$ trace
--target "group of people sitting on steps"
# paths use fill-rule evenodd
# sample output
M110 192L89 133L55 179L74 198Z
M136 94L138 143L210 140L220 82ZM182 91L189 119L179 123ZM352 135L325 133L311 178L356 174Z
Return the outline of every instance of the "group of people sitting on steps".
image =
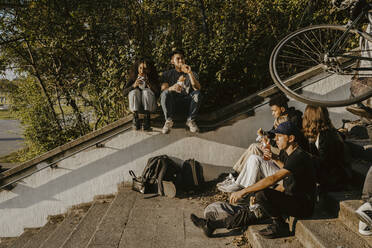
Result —
M129 76L129 80L125 87L124 92L128 94L130 112L133 112L133 125L136 130L141 129L141 123L139 119L139 112L144 112L143 130L150 130L150 113L155 111L157 107L157 99L160 95L160 102L165 118L165 122L162 131L163 135L169 133L173 127L176 114L187 114L186 126L194 133L200 131L195 121L200 107L201 99L200 91L201 87L199 80L198 74L192 71L190 66L185 63L184 52L181 50L174 50L170 56L170 61L174 68L170 70L163 72L159 79L154 63L148 59L139 59L132 67Z
M327 108L315 106L307 106L302 117L302 112L292 107L288 107L288 98L280 94L272 97L269 103L274 119L273 127L270 131L257 130L258 142L250 145L233 167L235 173L229 175L226 180L216 185L220 191L231 193L229 202L216 202L209 205L204 212L204 219L192 214L191 221L209 237L219 228L225 228L230 229L244 227L257 223L264 219L271 218L272 223L258 233L265 238L276 238L290 235L290 230L286 218L290 216L301 218L306 218L313 214L316 198L324 192L342 190L352 178L346 154L348 154L342 135L335 128L331 122ZM192 132L198 132L199 128L195 122L200 106L201 100L200 86L198 74L192 71L190 66L185 64L184 51L175 49L170 56L170 61L174 68L168 71L163 72L160 79L152 61L145 59L138 60L133 66L130 73L130 79L125 88L129 101L129 109L134 113L133 125L136 130L142 128L138 113L144 111L143 130L150 130L150 113L156 110L158 96L166 120L161 133L166 134L170 132L176 114L187 114L186 124ZM370 168L366 179L363 191L363 198L365 202L356 212L360 219L359 232L364 235L372 235L372 172Z
M288 107L288 99L283 95L277 95L271 99L269 104L274 118L274 123L272 129L266 132L261 129L257 131L259 143L251 144L233 167L235 173L229 175L226 180L216 185L220 191L231 193L228 202L216 202L206 206L203 219L193 214L191 219L195 226L201 228L206 236L210 237L216 229L221 228L233 229L245 227L270 218L273 222L258 233L265 238L289 237L290 231L286 218L290 216L298 218L310 217L313 213L317 197L329 191L335 191L344 190L351 178L351 174L347 159L348 152L341 133L338 132L331 122L327 108L307 105L302 118L302 113L298 110ZM372 219L371 195L372 189L372 174L371 169L367 177L363 192L363 196L366 201L356 212L361 219L359 229L361 234L371 235Z

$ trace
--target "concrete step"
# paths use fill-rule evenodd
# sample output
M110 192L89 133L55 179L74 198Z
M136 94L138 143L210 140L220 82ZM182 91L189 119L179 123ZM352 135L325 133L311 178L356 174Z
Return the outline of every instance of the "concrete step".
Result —
M49 215L47 224L42 227L39 232L34 235L25 246L25 247L30 248L38 248L42 245L55 230L58 226L64 219L64 215L60 215L50 216Z
M133 207L119 244L119 248L128 248L165 247L169 248L176 247L192 248L199 247L231 247L233 237L225 237L218 232L213 239L205 237L202 231L191 223L190 214L195 213L201 217L205 206L192 199L172 199L165 197L157 197L149 199L145 199L143 195L138 193L137 199Z
M23 233L12 243L11 247L14 248L20 248L24 247L31 238L39 232L40 228L25 228Z
M361 200L346 200L341 202L340 203L340 207L339 218L349 229L353 231L362 238L368 243L371 248L372 246L372 236L365 236L360 234L358 230L359 224L359 220L355 212L364 202Z
M96 230L101 220L106 213L115 195L108 195L110 196L99 197L95 197L95 201L84 217L81 220L79 224L75 227L73 231L70 235L65 241L61 247L62 248L67 248L86 247Z
M313 219L309 220L298 220L296 226L295 235L298 239L305 247L318 248L341 248L339 247L348 248L370 248L369 244L363 239L343 224L340 220L336 219Z
M337 216L339 220L343 222L349 229L358 235L362 238L372 247L372 236L364 236L359 234L358 229L359 224L359 220L355 212L356 209L364 203L360 200L361 196L361 191L352 191L350 192L333 192L329 193L325 199L327 205L332 207L337 210Z
M60 248L73 231L76 226L80 223L80 221L85 215L92 205L91 201L90 203L81 204L72 208L68 211L67 215L64 220L55 230L49 237L40 247L41 248Z
M3 237L1 238L0 239L0 248L11 248L12 243L18 238L16 237L6 237L8 238Z
M257 248L302 248L304 247L295 236L273 239L266 239L261 237L258 233L259 230L264 229L267 225L265 224L263 225L253 225L248 227L248 229L245 233L246 236L250 243L252 247Z
M135 203L138 194L131 190L123 190L119 187L119 191L109 208L91 239L89 243L88 248L100 248L98 247L114 248L118 247L121 238L129 218L129 216Z

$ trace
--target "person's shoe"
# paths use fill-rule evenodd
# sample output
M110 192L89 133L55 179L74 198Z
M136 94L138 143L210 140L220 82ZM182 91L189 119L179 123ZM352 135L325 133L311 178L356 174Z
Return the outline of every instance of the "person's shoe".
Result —
M232 183L227 185L223 185L217 188L220 190L220 191L228 193L235 192L240 190L244 187L242 187L234 182Z
M138 113L134 112L133 115L133 121L132 125L133 123L133 128L136 130L140 130L141 125L139 124L141 124L138 116Z
M355 212L360 220L366 224L371 228L372 228L372 208L371 204L372 203L366 202L358 208Z
M190 132L194 133L199 132L199 129L194 120L187 120L186 125L187 126L189 127L190 131Z
M230 183L235 181L235 179L231 173L229 173L229 174L225 179L225 180L221 182L216 184L217 187L224 186L222 185L232 184Z
M363 221L359 221L359 233L363 235L368 236L372 235L372 231L370 227L365 223Z
M282 223L274 223L269 225L264 229L263 229L258 232L263 238L270 239L278 238L282 237L286 237L290 236L290 232L288 223L284 222L280 222Z
M372 118L372 110L368 111L368 107L363 108L358 106L350 106L346 107L346 110L351 113L358 116L370 119Z
M207 237L211 237L215 229L212 228L208 226L208 221L206 219L200 218L193 214L191 214L190 217L191 220L195 226L202 229L204 233Z
M151 129L150 118L150 114L146 113L144 119L143 126L143 130L146 131L150 131Z
M166 121L163 127L162 132L164 134L168 134L173 126L173 121L171 120L166 120Z

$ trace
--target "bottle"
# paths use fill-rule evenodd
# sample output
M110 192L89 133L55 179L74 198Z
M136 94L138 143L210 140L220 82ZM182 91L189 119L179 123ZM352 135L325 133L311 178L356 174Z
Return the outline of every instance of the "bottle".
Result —
M269 142L269 140L262 139L263 150L266 151L264 150L269 150L270 152L271 146ZM264 158L263 156L264 160L268 161L266 160L270 160L270 157L265 156L265 152L264 154Z

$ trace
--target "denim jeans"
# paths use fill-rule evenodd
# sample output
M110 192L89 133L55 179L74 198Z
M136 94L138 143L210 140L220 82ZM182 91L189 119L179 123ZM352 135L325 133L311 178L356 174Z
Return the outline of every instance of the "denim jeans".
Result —
M156 104L156 99L155 95L152 91L151 89L147 88L143 90L135 89L129 92L128 96L129 102L129 108L131 112L135 112L140 110L142 109L146 111L152 112L155 111L157 105Z
M178 93L174 91L164 90L161 94L160 99L161 97L161 104L165 118L165 120L172 120L176 113L185 114L188 120L195 120L199 110L201 101L201 94L199 90L193 91L189 95L185 95Z

